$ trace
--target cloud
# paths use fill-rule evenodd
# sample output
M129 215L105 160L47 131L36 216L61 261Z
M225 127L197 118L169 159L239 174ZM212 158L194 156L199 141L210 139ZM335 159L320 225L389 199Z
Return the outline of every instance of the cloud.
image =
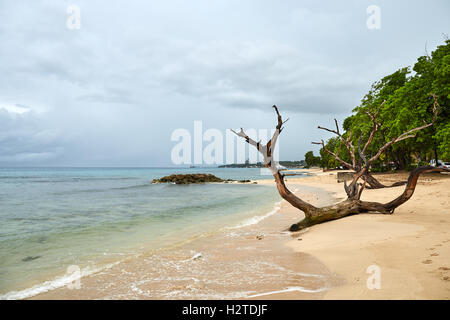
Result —
M87 0L75 1L81 10L81 30L67 30L66 23L68 2L55 0L25 1L0 1L0 165L34 164L81 165L170 165L170 132L180 127L189 128L194 120L202 120L211 128L221 128L226 122L228 127L250 124L254 127L272 125L270 107L275 103L299 123L289 122L291 137L286 129L286 159L299 158L311 146L299 142L299 136L310 142L314 125L330 118L343 118L357 105L372 83L385 75L414 62L424 51L425 42L430 50L442 41L441 33L450 28L446 14L450 6L446 0L430 3L398 1L378 1L382 11L382 28L376 32L366 29L366 8L372 2L301 1L224 1L128 1L125 7L121 1L110 1L107 5Z
M215 41L199 43L168 44L164 47L169 53L161 56L157 63L151 67L151 73L147 77L155 80L153 85L163 87L169 91L236 108L263 109L269 104L278 104L289 110L310 113L342 112L352 108L347 97L356 96L368 83L361 77L349 75L348 69L332 65L328 66L293 47L282 43L266 40L268 41ZM185 52L172 61L173 52ZM145 78L145 74L141 73L137 77Z
M29 107L18 104L14 104L16 105L0 105L0 112L3 111L5 111L11 114L22 114L30 111L30 109Z
M12 107L0 107L0 162L7 164L17 164L22 162L37 161L45 161L54 158L63 151L63 147L59 145L58 136L55 132L46 128L40 116L29 110L18 106Z

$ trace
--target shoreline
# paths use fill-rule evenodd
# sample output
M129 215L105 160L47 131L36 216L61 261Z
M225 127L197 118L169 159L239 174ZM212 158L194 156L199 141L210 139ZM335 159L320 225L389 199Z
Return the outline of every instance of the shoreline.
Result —
M252 263L277 263L285 269L279 275L270 270L261 270L262 274L267 273L271 278L296 269L296 277L285 276L283 285L268 282L261 285L235 284L230 283L231 291L223 295L201 294L214 287L219 292L228 285L213 283L212 279L183 279L175 286L175 295L156 296L147 294L155 290L155 284L149 280L146 260L151 261L149 256L138 257L120 272L102 276L92 275L82 279L89 287L82 290L68 290L64 287L34 296L30 299L193 299L450 299L450 231L446 231L450 225L449 201L450 197L450 178L426 175L420 178L415 195L392 215L361 214L325 223L297 233L287 233L286 229L292 224L301 220L301 212L282 199L278 212L261 214L257 223L230 229L240 230L235 238L221 233L196 241L183 252L177 251L175 256L166 256L165 264L174 257L176 261L201 261L206 269L199 269L200 273L207 269L220 268L226 262L232 265L236 263L232 256L239 251L248 250L241 258L253 257ZM286 184L294 193L316 205L327 205L345 198L343 183L336 183L336 171L325 172L309 169L308 177L287 177ZM400 187L364 191L363 199L383 202L391 199L404 190ZM381 273L381 289L368 290L366 283L370 274L366 272L368 267L374 265L379 266ZM115 295L106 296L99 291L93 290L93 286L106 281L116 291ZM380 175L382 181L397 180L404 177L407 173ZM311 275L326 278L321 285L307 280ZM251 277L249 269L240 269L234 276ZM258 184L274 185L273 180L258 180ZM259 258L261 254L271 256L264 261ZM140 278L140 286L130 285ZM262 240L254 239L260 234L264 235ZM299 280L306 282L307 286L299 285ZM115 282L122 282L123 286L118 288ZM125 293L123 291L126 286L132 288Z
M291 207L285 200L276 203L281 209L259 215L258 223L232 228L225 228L216 234L203 237L181 247L165 251L158 254L145 254L120 264L107 271L83 277L81 290L70 290L64 287L33 296L28 299L237 299L248 299L269 298L275 292L285 295L295 294L303 299L319 299L329 287L336 285L342 281L313 256L305 253L297 253L284 244L292 238L292 234L286 231L289 225L301 217L298 211ZM299 187L310 200L318 205L324 201L331 201L325 191L320 199L314 196L319 190L313 187Z

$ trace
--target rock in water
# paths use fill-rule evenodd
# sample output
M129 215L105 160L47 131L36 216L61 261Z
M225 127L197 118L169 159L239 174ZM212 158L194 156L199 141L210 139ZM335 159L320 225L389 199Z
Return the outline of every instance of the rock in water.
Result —
M22 261L26 262L30 261L35 260L41 257L42 256L28 256L24 258L23 257Z
M165 183L186 184L202 183L215 182L225 182L222 179L215 176L211 174L171 174L173 175L163 177L159 179L153 179L152 183Z
M211 174L203 174L199 173L197 174L174 174L157 179L153 179L151 183L163 183L186 184L190 184L213 183L228 183L232 182L243 183L251 183L251 180L236 180L228 179L224 180Z

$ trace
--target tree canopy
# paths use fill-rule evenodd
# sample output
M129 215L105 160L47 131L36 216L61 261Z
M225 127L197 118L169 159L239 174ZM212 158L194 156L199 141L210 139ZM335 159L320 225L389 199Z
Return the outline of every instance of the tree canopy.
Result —
M319 157L314 156L314 155L312 151L308 151L305 155L305 160L307 168L308 167L316 166L320 166L321 164L321 158Z
M343 125L344 132L342 136L347 137L352 131L351 142L356 147L361 136L363 141L367 141L372 129L372 122L369 114L374 112L382 105L378 117L378 121L381 126L374 136L373 141L366 151L366 155L373 155L387 142L404 132L430 121L433 116L432 110L434 101L433 94L437 97L439 108L437 119L434 125L416 133L415 137L401 141L389 147L381 157L372 165L372 169L384 171L390 168L406 169L410 170L435 158L446 161L450 159L450 40L446 40L445 44L438 46L436 50L429 55L419 57L412 69L408 67L402 68L374 83L369 91L363 98L360 105L354 108L352 114L344 120ZM345 161L349 160L349 156L345 149L335 136L326 142L325 147L338 155ZM320 163L321 167L332 168L338 166L337 161L322 148L320 152L321 156Z

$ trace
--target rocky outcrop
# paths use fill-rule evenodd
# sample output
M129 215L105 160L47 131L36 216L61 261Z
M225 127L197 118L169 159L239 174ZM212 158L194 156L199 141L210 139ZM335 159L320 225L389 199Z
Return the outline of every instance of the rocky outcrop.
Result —
M224 180L211 174L171 174L173 175L163 177L159 179L153 179L151 183L165 183L186 184L190 184L213 183L221 183L236 182L245 183L252 182L249 180L240 180L236 181L230 179Z
M221 182L225 181L211 174L171 174L173 175L163 177L159 179L153 179L152 183L165 183L186 184L216 182Z

